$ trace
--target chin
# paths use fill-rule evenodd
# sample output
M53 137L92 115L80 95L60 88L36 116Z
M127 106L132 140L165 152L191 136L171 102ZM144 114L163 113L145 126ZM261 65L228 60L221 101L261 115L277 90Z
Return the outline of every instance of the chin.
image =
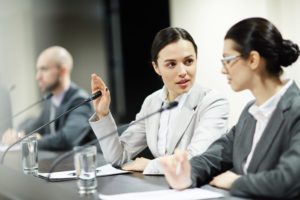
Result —
M239 92L243 90L242 88L236 87L235 87L231 85L232 90L236 92Z

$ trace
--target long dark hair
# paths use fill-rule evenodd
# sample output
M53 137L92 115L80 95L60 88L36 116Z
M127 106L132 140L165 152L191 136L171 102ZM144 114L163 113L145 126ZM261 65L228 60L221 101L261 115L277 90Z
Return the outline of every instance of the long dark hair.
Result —
M266 70L270 75L279 77L283 71L281 66L286 67L290 65L295 62L298 58L299 54L299 49L298 45L289 40L283 39L281 34L277 28L269 21L263 18L247 18L237 23L231 27L225 35L225 39L231 39L236 42L235 50L239 51L243 57L247 57L252 50L256 51L265 59L266 63Z
M197 54L197 46L192 37L187 31L181 28L175 27L169 27L159 31L156 35L153 41L151 51L151 56L152 62L153 62L157 63L158 55L161 50L162 49L169 44L177 41L180 39L182 39L187 40L191 42L195 50L196 56Z

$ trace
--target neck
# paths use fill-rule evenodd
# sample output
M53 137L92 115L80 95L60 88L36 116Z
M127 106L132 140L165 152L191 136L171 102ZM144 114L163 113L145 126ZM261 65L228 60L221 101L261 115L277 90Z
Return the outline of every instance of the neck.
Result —
M274 95L283 87L284 84L285 83L278 78L274 78L272 79L268 78L264 79L262 78L259 80L255 81L255 82L254 86L250 89L256 100L256 105L260 106L261 105Z
M71 82L69 79L64 79L66 80L63 80L59 86L55 89L51 91L54 96L59 94L63 92L67 88L70 86Z

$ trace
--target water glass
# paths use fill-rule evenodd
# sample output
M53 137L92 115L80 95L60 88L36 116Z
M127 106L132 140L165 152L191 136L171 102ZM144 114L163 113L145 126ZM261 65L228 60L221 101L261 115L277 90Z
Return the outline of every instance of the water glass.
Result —
M96 174L97 158L97 150L96 146L91 146L84 148L83 148L79 146L77 147L73 147L76 152L74 155L74 163L76 174L78 178L77 186L80 194L87 194L96 192L97 184Z
M22 164L23 172L26 174L30 174L37 175L38 173L38 147L37 137L34 135L26 138L21 142L22 156Z

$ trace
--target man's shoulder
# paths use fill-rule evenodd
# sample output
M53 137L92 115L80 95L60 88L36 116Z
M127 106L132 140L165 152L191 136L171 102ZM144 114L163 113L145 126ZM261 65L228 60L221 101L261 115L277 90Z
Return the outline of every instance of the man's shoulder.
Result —
M84 89L80 87L76 84L72 82L70 87L69 90L68 90L66 95L70 97L71 98L81 98L85 99L89 97L89 96L88 92Z

